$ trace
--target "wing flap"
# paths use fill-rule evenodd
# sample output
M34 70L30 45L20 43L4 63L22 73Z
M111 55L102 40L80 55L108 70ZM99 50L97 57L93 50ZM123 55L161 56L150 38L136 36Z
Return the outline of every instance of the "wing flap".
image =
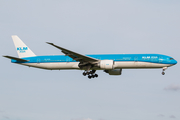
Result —
M28 60L25 60L23 59L10 56L2 56L4 57L15 60L22 62L28 62Z

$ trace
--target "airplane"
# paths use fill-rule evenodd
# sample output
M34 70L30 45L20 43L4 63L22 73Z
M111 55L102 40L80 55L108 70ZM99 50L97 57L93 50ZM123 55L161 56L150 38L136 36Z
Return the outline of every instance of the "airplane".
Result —
M16 35L13 35L12 38L15 45L16 50L18 54L19 58L18 57L6 56L2 56L11 59L11 62L14 63L31 67L39 68L49 70L68 70L73 69L80 70L84 70L83 74L84 76L88 76L89 79L98 77L98 74L96 74L96 70L104 70L104 72L109 74L110 75L121 75L122 73L122 69L143 69L162 68L162 75L165 75L165 71L167 68L177 64L177 61L174 59L172 57L160 54L101 54L83 55L67 49L56 45L52 43L48 42L46 43L48 44L60 50L62 50L60 51L66 55L55 55L41 56L37 56L31 51L29 47L25 45L23 41Z

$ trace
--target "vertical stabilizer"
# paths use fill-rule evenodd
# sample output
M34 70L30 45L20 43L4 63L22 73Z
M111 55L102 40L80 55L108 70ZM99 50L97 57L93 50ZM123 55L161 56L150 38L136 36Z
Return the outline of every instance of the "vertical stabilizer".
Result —
M15 45L15 47L17 51L19 58L23 58L28 57L37 56L29 49L30 48L26 46L20 38L16 35L12 35L12 38Z

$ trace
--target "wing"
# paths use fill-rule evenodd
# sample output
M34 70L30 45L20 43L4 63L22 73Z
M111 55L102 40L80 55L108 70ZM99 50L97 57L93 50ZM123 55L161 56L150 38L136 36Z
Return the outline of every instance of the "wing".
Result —
M86 62L90 63L100 61L97 59L93 58L80 54L69 50L58 46L53 44L53 43L46 42L46 43L51 45L59 49L67 56L71 57L73 60L82 62Z
M15 60L22 62L28 62L28 60L25 60L23 59L10 56L2 56L4 57Z

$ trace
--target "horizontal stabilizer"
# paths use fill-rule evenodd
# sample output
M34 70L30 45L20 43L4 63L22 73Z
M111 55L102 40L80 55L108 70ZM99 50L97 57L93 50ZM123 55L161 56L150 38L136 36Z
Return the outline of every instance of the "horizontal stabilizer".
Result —
M25 60L23 59L10 56L2 56L4 57L15 60L22 62L28 62L28 60Z

